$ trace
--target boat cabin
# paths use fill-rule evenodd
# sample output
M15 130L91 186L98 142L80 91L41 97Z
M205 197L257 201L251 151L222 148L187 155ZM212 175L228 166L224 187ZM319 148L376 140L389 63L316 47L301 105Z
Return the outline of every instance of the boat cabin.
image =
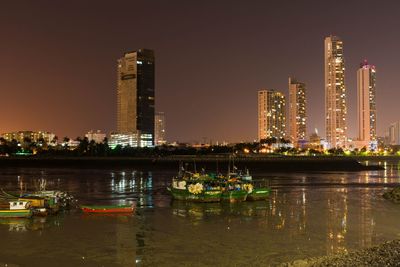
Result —
M45 207L45 199L41 197L33 196L26 196L19 198L19 202L20 201L30 202L32 207L39 208Z
M9 202L10 206L10 210L22 210L29 209L30 203L26 201L11 201Z
M182 189L182 190L186 189L186 181L181 181L183 180L177 181L179 180L173 180L172 184L173 188L178 189Z

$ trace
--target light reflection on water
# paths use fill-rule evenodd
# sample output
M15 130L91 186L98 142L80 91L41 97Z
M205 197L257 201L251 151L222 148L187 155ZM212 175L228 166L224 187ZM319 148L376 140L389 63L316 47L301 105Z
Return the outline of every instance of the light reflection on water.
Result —
M51 217L26 220L0 220L0 258L2 262L24 265L35 263L51 267L55 262L59 266L168 266L177 264L195 266L227 266L231 264L261 266L270 265L307 257L323 255L366 247L388 240L399 237L400 206L388 202L380 197L385 189L400 183L397 163L389 163L386 171L324 173L253 173L255 179L266 179L270 181L273 191L268 201L249 202L233 204L217 203L189 203L172 201L165 190L175 172L167 171L44 169L16 169L2 170L0 174L0 187L9 191L18 190L18 179L23 179L31 190L35 179L45 177L48 181L49 186L68 191L85 204L123 204L135 202L138 208L133 216L87 216L75 211ZM19 247L25 253L16 253L15 246Z

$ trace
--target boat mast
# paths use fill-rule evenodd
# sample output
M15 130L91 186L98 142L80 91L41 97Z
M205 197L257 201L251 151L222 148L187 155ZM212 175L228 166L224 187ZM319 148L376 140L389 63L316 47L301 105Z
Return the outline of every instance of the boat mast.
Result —
M229 155L228 162L228 170L227 177L229 180L230 174L230 167L231 155Z

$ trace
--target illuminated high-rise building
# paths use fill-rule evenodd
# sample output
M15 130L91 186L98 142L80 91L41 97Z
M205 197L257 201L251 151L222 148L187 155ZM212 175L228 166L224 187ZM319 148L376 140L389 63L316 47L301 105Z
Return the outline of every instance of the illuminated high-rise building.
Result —
M165 116L164 112L156 112L155 117L155 144L156 146L166 144L166 125Z
M343 52L343 42L338 36L330 36L325 38L325 95L326 139L330 146L331 147L345 147L347 140L347 126L346 119L347 111L345 81L345 70Z
M375 66L369 65L367 61L364 61L360 66L357 72L357 107L358 129L358 141L364 141L366 146L370 145L370 142L377 141L376 130L376 121L377 117L376 112L376 73Z
M297 146L299 145L299 141L306 140L306 124L307 120L306 111L306 88L305 84L297 81L289 77L289 136L294 145Z
M146 140L149 145L154 145L154 130L155 96L155 66L154 51L146 49L140 49L137 51L125 53L123 57L118 60L117 99L117 132L121 134L129 134L140 135L142 140Z
M286 128L285 101L285 97L283 93L273 90L259 90L258 93L258 140L265 139L274 137L277 138L286 138Z

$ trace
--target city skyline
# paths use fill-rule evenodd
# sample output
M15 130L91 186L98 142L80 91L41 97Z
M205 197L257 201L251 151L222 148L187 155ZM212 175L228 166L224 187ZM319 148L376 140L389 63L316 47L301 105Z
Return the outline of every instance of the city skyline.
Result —
M67 136L74 138L82 135L91 129L101 129L108 134L115 129L115 60L125 51L147 47L156 51L158 60L156 73L157 97L156 109L168 113L168 138L172 141L201 141L204 137L217 141L251 141L257 139L257 116L255 92L260 88L275 88L287 95L287 76L297 77L307 84L309 108L307 133L312 133L317 127L321 136L325 137L324 128L323 65L323 38L331 34L339 36L345 42L347 100L348 104L348 137L357 137L356 72L359 62L366 58L379 66L377 105L379 112L377 132L380 137L391 123L399 120L396 100L400 95L396 89L396 68L399 56L396 46L399 35L396 30L400 24L392 18L400 4L388 3L371 11L354 3L342 2L328 10L318 1L303 3L255 3L248 5L230 2L231 7L228 11L222 3L212 5L208 3L187 4L177 0L167 4L122 2L115 6L97 2L94 8L92 4L74 2L54 4L49 1L45 4L21 3L7 3L1 11L2 19L1 30L7 36L1 44L0 83L5 101L0 110L6 116L0 126L0 133L28 129L54 132L60 137ZM133 6L144 11L131 18L128 11ZM365 16L375 21L371 27L364 28ZM132 35L130 26L138 22L143 22ZM24 72L21 67L22 63L35 66ZM154 20L146 20L146 16L151 10ZM333 14L338 18L333 21L325 19ZM222 109L220 103L231 103ZM197 19L207 15L207 21ZM69 20L72 13L75 20ZM191 127L186 126L190 119Z

